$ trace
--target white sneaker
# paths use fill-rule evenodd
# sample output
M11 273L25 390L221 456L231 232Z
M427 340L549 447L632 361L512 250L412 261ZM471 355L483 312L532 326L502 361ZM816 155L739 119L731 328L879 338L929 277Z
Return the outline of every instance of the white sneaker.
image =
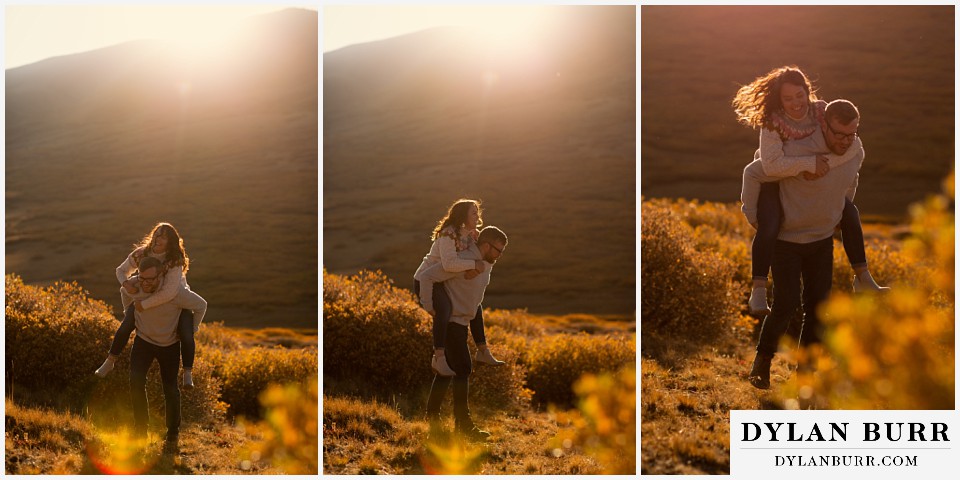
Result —
M490 365L497 366L505 364L506 362L494 358L488 349L479 349L475 358L476 362L485 364Z
M449 366L446 361L445 356L440 356L434 355L431 362L431 367L438 375L443 376L455 376L456 374Z
M115 365L115 361L112 357L108 357L100 367L95 371L95 375L99 377L104 378L114 369Z
M766 288L762 287L756 287L752 289L748 304L749 308L751 314L757 316L765 316L770 314L771 310L767 303L766 296Z
M192 370L186 369L184 371L182 384L186 388L190 389L194 388L194 385L192 377Z

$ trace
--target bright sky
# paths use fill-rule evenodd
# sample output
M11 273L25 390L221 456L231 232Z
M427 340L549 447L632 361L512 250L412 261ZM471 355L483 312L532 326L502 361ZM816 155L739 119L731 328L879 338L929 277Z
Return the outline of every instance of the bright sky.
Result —
M323 6L323 42L322 49L325 53L348 45L379 40L439 26L461 26L500 33L507 37L515 36L521 32L543 24L553 16L556 7L540 5L439 6L358 5L354 6Z
M186 5L151 6L143 5L110 5L92 6L70 5L41 5L7 6L5 10L5 53L4 68L8 69L56 56L92 50L133 40L145 38L183 40L208 38L237 24L246 17L294 7L316 10L316 6L292 4L288 6L275 3L271 4L211 5L198 6Z

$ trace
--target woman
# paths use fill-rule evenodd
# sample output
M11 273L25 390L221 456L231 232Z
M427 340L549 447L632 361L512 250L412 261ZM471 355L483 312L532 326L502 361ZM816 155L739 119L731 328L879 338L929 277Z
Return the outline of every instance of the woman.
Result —
M851 159L855 151L863 149L858 137L846 155L820 155L815 158L785 156L783 150L784 142L804 138L814 133L818 126L825 130L823 115L826 102L817 98L812 84L798 67L786 66L771 71L739 89L732 103L740 123L761 130L760 137L759 157L766 175L786 178L802 174L809 180L825 175L829 169ZM749 301L750 312L755 315L765 315L771 313L766 298L766 286L773 256L773 250L780 227L781 210L778 183L765 183L759 186L759 198L756 205L748 205L747 193L750 188L744 180L744 214L756 212L757 223L751 225L758 230L752 244L753 272L753 286ZM870 273L866 259L862 227L856 206L847 198L840 225L845 252L855 272L854 291L871 290L889 290L878 285Z
M414 291L419 297L420 289L420 273L430 267L439 263L446 272L464 272L466 279L475 277L486 268L482 260L466 260L459 257L457 253L467 249L476 242L479 228L482 224L480 202L468 199L460 199L450 206L445 216L439 220L432 234L433 244L414 275ZM442 283L436 283L434 287L433 298L434 314L433 336L435 352L431 362L432 368L441 376L455 376L454 372L447 363L445 356L445 344L447 325L450 319L452 308L450 299ZM486 343L482 313L482 306L479 306L475 318L470 321L470 329L478 349L476 361L492 365L504 364L492 356Z
M126 309L124 319L116 333L107 358L95 374L103 378L113 369L117 358L122 351L135 327L135 311L142 311L170 301L176 297L179 288L189 288L186 279L186 274L189 268L189 259L183 246L183 241L178 232L171 224L160 222L140 242L116 270L116 276L123 289L132 294L139 290L139 282L136 276L131 276L137 270L140 260L147 256L155 257L162 262L164 267L164 279L162 287L148 298L134 302ZM192 313L184 309L179 316L178 333L180 338L182 362L184 370L183 385L189 388L193 387L192 370L196 351Z

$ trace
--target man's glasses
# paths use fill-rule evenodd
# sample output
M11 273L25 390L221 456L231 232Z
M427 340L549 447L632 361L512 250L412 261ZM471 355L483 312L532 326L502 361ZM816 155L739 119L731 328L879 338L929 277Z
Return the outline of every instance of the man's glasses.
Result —
M141 282L151 283L157 281L160 275L156 275L158 276L148 277L140 276L139 278Z
M492 243L486 242L489 246L497 251L499 255L502 255L504 249L498 248Z
M828 130L839 140L847 140L851 141L858 136L858 132L854 132L849 134L840 133L835 130L830 126L829 122L825 122Z

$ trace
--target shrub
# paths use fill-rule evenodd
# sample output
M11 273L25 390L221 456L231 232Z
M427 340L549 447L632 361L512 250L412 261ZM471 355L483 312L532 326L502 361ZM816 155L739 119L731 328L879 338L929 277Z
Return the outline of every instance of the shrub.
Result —
M431 318L415 303L411 292L397 288L382 273L365 271L355 276L345 277L324 273L323 311L324 377L353 383L348 389L385 396L393 394L408 394L425 388L433 377L428 365L432 348Z
M318 458L318 384L315 378L306 383L306 388L301 384L273 385L260 394L259 400L265 412L263 420L247 427L248 434L262 439L244 447L243 456L250 460L264 460L279 468L286 474L316 475L319 471Z
M228 414L233 415L243 415L260 419L262 414L259 396L272 384L296 383L305 384L316 377L318 369L316 350L311 348L299 349L253 347L224 354L215 374L222 382L222 400L228 404Z
M844 292L834 293L824 307L825 339L823 346L829 355L820 355L818 351L800 351L800 358L816 356L818 375L801 377L788 387L788 394L797 395L802 402L820 406L848 409L951 409L955 408L954 387L955 376L954 269L954 217L952 211L952 174L947 182L947 195L933 197L911 208L912 234L904 243L901 260L905 271L921 268L923 272L910 283L896 283L892 291L884 295L862 295L852 298Z
M103 302L89 298L87 293L77 284L60 282L45 288L26 285L17 275L6 275L6 306L5 310L7 393L11 396L29 404L53 406L79 411L89 407L92 414L115 416L117 409L129 410L129 353L132 343L122 353L113 372L105 379L96 378L93 373L105 357L111 341L119 324ZM210 377L210 370L200 365L194 372L197 389L184 395L182 409L185 418L198 421L212 421L224 410L217 400L219 396L219 383ZM148 393L153 405L162 407L158 367L154 366L148 374Z
M631 365L615 373L605 373L601 375L586 374L577 381L574 388L578 399L576 411L556 413L558 423L571 425L559 432L550 442L555 456L559 456L565 450L578 447L596 458L604 468L604 474L636 475L636 369Z
M737 271L736 265L718 252L697 249L694 243L694 231L663 203L645 201L642 206L641 269L641 322L644 333L662 340L673 338L701 342L727 336L737 317L741 295L734 293L744 291L741 285L732 281Z
M626 365L634 365L636 356L634 337L618 336L597 336L580 333L575 335L565 334L553 335L531 344L524 357L524 361L527 366L527 386L535 392L533 399L538 403L554 403L560 405L571 405L575 397L573 387L574 383L584 374L614 371Z
M411 400L403 403L422 410L422 402L430 387L433 376L429 363L432 347L432 319L416 302L412 292L394 287L382 273L365 271L355 276L344 277L324 272L324 318L323 325L324 359L324 381L343 393L359 394L397 402L397 397ZM517 361L524 338L506 331L543 332L529 322L525 312L488 311L485 315L486 333L493 355L508 362L503 367L491 368L475 365L471 381L471 405L500 409L525 405L530 400L530 392L524 388L525 377L524 366Z

